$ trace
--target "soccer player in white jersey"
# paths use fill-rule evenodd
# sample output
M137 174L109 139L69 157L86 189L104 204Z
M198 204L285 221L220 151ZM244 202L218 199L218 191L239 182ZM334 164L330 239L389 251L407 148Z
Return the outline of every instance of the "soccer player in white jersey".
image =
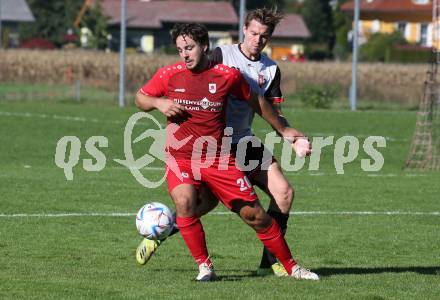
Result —
M312 147L302 132L290 127L287 121L283 116L281 110L281 104L284 100L280 87L281 76L279 68L275 62L262 53L270 38L275 28L282 16L272 10L263 8L251 11L247 14L243 30L244 34L244 43L222 46L214 49L211 54L211 60L216 63L220 63L240 70L250 85L253 92L264 96L278 115L278 123L282 124L282 128L276 128L273 123L262 115L278 132L282 136L291 140L294 150L298 153L297 142L300 138L307 143L305 154L309 155ZM254 113L251 107L242 101L235 99L229 99L227 110L227 127L233 127L232 151L236 152L238 143L247 143L245 161L239 162L245 166L249 160L256 160L260 163L257 168L247 173L248 177L253 184L261 188L270 197L271 201L267 213L275 219L284 233L286 232L289 213L294 195L294 190L282 172L278 162L270 155L264 155L265 147L252 147L250 140L255 138L251 129ZM284 276L288 275L283 267L270 252L264 249L258 273L262 275L273 273L278 276ZM139 246L137 252L137 261L141 264L145 264L161 243L145 240ZM217 206L218 201L207 188L200 192L203 196L198 212L200 216L205 214ZM237 160L243 159L243 155L237 154ZM263 160L269 158L268 162Z

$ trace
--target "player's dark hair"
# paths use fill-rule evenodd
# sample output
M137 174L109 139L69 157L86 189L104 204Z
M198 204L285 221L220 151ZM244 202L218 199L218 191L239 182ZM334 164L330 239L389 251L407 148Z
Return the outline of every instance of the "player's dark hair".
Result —
M245 22L245 26L248 27L251 21L255 20L264 25L268 26L270 36L272 34L275 29L275 28L280 21L283 17L282 13L277 12L276 8L272 9L264 8L258 8L260 9L255 9L251 11L246 15Z
M207 46L206 52L210 51L209 50L209 37L207 28L203 25L198 23L176 23L171 31L171 35L173 43L176 44L176 41L179 36L184 36L182 37L188 36L200 45L203 46Z

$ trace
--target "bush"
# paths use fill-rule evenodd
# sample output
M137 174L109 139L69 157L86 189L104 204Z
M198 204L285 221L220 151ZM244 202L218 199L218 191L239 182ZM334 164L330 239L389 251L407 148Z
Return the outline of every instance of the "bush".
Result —
M391 50L390 57L390 61L394 62L405 63L427 63L430 61L432 54L431 48L414 45L398 45Z
M327 45L322 43L309 43L305 45L305 55L307 59L308 60L319 61L323 61L332 58L332 54Z
M393 48L398 45L403 45L407 43L403 36L402 36L400 32L394 32L390 34L376 33L370 36L367 43L361 46L360 51L360 58L362 61L375 62L390 62L390 55Z
M328 85L324 86L320 86L306 85L297 95L300 100L303 104L305 106L309 107L325 109L329 109L334 101L337 99L337 87Z
M31 38L26 40L25 40L21 43L20 48L27 49L54 49L56 48L54 44L50 41L46 39L40 38Z

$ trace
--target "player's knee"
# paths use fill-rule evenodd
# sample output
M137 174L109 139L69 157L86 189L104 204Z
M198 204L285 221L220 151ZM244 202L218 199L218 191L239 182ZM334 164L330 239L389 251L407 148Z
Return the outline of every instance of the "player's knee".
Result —
M295 192L293 187L289 184L288 185L285 191L286 197L286 202L290 204L291 205L293 201Z
M251 207L243 207L240 211L240 215L241 217L244 221L246 223L251 227L257 230L261 230L268 227L269 226L271 221L271 217L266 213L262 207L258 205L259 206Z
M212 192L211 190L204 186L200 189L197 201L196 214L200 217L208 213L214 209L218 204L219 201Z
M271 222L272 219L270 215L268 215L263 209L263 213L259 215L254 224L254 229L258 230L262 230L267 228L270 226Z
M201 217L201 216L205 215L214 209L218 204L218 200L214 198L215 199L206 199L201 201L197 204L196 211L197 216Z
M195 211L196 207L195 207L191 198L187 196L183 195L178 195L173 197L172 196L175 206L177 215L183 217L189 217L195 215Z
M282 212L288 212L290 209L292 205L294 196L294 190L292 186L288 183L284 184L286 185L279 186L276 192L271 194L274 196L276 204Z

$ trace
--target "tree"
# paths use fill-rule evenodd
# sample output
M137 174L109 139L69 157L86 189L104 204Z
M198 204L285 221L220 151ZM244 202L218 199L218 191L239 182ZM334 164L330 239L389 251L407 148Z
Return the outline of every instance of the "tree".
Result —
M253 9L266 7L267 8L275 8L275 7L280 11L284 10L285 4L285 0L246 0L246 10L249 10L248 11ZM238 14L239 14L240 2L240 0L231 0L231 2L235 9L237 13Z
M81 20L81 26L86 27L90 30L92 34L90 44L90 48L101 49L105 49L108 45L108 38L107 25L109 17L103 15L102 10L101 2L100 0L96 2L94 7L90 8Z
M20 34L22 38L37 37L43 38L48 40L59 46L63 43L64 36L69 28L72 28L74 19L76 16L82 4L83 0L59 0L55 1L39 0L27 0L30 8L35 17L36 21L35 23L22 25L20 29Z
M360 58L362 61L379 62L390 62L390 54L393 49L396 45L403 45L407 44L407 43L402 34L398 31L391 33L387 34L383 33L376 33L371 35L366 43L361 46L360 51Z
M312 55L312 58L325 58L331 56L331 50L333 49L334 41L334 33L332 15L332 9L328 0L305 0L301 9L301 14L312 35L308 42L309 56Z
M335 44L333 50L334 56L339 60L346 58L350 52L351 45L348 39L348 34L352 27L352 18L347 14L341 11L341 5L348 0L340 0L337 2L337 6L333 13L333 22L335 33Z
M59 46L63 45L65 36L69 29L73 29L73 23L85 0L56 0L52 1L42 0L28 0L28 4L36 19L35 23L23 25L20 29L20 35L22 39L33 37L43 38L48 40ZM93 35L91 47L100 49L106 47L107 43L107 35L106 30L108 18L102 14L101 1L97 1L96 5L88 10L81 21L81 25L89 28ZM76 29L78 36L80 32Z

